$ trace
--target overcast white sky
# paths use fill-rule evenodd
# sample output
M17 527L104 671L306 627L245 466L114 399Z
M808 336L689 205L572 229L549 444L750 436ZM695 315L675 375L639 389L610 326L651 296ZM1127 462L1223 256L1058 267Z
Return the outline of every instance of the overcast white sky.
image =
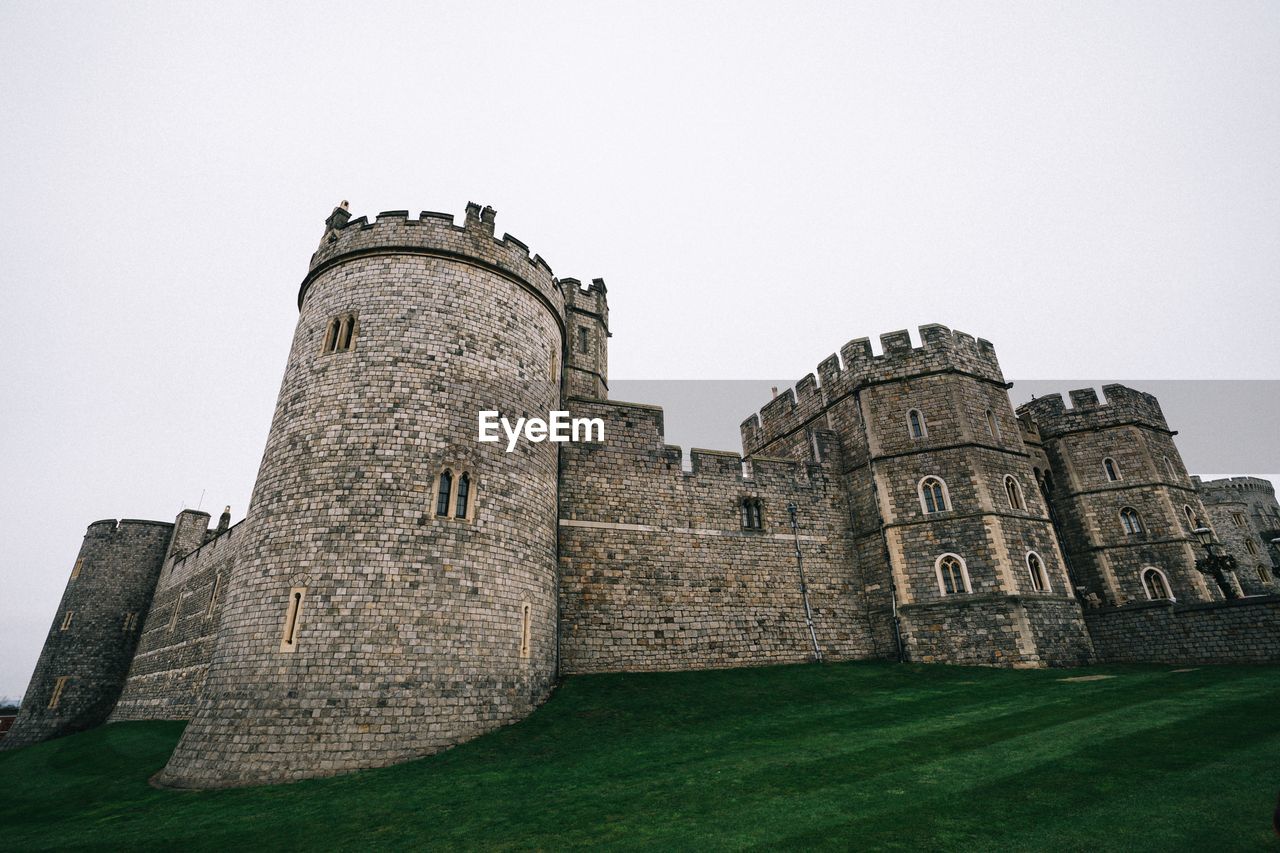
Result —
M0 231L0 282L6 307L0 376L0 696L23 693L87 523L106 516L169 519L184 505L244 515L296 317L296 290L332 205L347 197L356 216L392 209L461 211L468 199L498 208L498 227L529 243L561 276L604 277L610 287L615 378L798 378L850 338L937 321L993 340L1010 377L1279 378L1276 295L1280 257L1280 3L689 3L60 4L0 3L0 190L7 219ZM750 411L724 412L729 436Z

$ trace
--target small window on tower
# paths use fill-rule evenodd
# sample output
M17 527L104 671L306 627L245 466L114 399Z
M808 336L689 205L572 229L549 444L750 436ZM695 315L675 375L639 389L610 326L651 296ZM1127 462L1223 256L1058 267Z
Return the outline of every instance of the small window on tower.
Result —
M1108 457L1103 460L1103 465L1107 480L1112 482L1120 480L1120 475L1116 464L1113 459Z
M1025 508L1020 487L1014 477L1010 475L1005 477L1005 486L1008 502L1011 509L1022 510Z
M1122 522L1122 526L1126 535L1134 535L1142 533L1144 529L1138 513L1132 507L1124 507L1120 513L1120 518Z
M62 676L57 678L47 708L49 710L55 710L59 704L68 682L71 676Z
M578 338L579 352L583 354L588 354L590 350L589 330L583 325L578 328Z
M68 609L65 613L59 629L61 631L65 631L69 629L73 621L74 612Z
M436 516L441 517L447 517L449 513L449 508L452 490L453 477L450 471L446 470L440 474L437 496Z
M1000 430L994 414L989 408L986 412L986 419L988 428L991 438L998 442L1000 441Z
M918 409L911 409L908 413L909 436L913 439L919 439L924 438L927 434L924 416Z
M74 564L72 572L70 576L70 580L76 580L80 575L83 567L84 559L80 558Z
M519 653L520 658L527 658L530 656L531 642L531 607L530 603L526 602L522 604L521 613L521 629Z
M762 505L760 499L753 497L747 497L742 500L741 508L742 514L742 524L745 529L759 530L763 528L762 519Z
M306 587L295 587L290 590L287 606L280 647L280 652L293 652L296 648L300 618L306 591Z
M455 517L461 519L465 519L467 515L470 490L470 478L468 473L464 473L459 477L455 507Z
M326 329L322 347L322 354L329 354L348 351L354 348L355 339L357 330L357 319L355 314L345 314L330 319Z
M124 633L128 633L135 629L137 625L137 612L127 612L123 622L122 630Z

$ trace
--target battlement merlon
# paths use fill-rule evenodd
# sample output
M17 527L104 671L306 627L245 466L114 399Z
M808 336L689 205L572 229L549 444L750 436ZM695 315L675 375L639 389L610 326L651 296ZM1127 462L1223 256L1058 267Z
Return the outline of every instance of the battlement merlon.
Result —
M1070 433L1135 423L1175 435L1169 427L1157 398L1152 395L1118 384L1107 384L1102 387L1106 400L1101 402L1093 387L1069 391L1070 407L1065 404L1061 394L1053 394L1034 399L1018 407L1017 414L1021 417L1028 417L1043 437L1048 438Z
M556 316L564 318L564 298L561 287L547 262L539 255L531 255L526 244L506 233L499 240L495 235L496 210L468 202L463 225L458 227L452 214L422 211L416 219L410 218L407 210L380 212L372 223L364 216L352 219L343 201L326 220L326 229L319 248L312 256L307 274L300 286L298 304L301 310L310 283L323 272L351 257L385 254L416 254L466 260L516 280L548 304Z
M816 374L808 374L796 384L794 391L788 390L763 407L759 415L748 418L741 425L744 452L750 454L802 426L838 399L862 387L920 376L947 372L960 373L1007 387L993 346L989 341L937 324L919 326L921 345L913 347L909 331L904 329L880 335L883 354L874 356L869 338L856 338L819 364Z
M586 314L598 318L606 333L608 333L608 311L607 290L603 278L595 278L585 287L577 278L561 278L560 283L564 296L566 309Z

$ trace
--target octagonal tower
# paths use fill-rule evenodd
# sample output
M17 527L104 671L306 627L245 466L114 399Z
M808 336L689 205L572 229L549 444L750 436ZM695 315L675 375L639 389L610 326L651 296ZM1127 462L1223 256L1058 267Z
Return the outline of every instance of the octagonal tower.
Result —
M218 643L197 712L158 781L173 786L208 787L278 782L384 765L444 749L525 715L549 693L555 671L557 444L520 442L516 447L476 441L479 410L542 417L559 406L565 318L563 293L546 263L509 235L494 239L494 210L469 203L462 228L446 214L393 212L350 220L345 204L334 210L299 294L300 315L246 523L250 541L230 580Z

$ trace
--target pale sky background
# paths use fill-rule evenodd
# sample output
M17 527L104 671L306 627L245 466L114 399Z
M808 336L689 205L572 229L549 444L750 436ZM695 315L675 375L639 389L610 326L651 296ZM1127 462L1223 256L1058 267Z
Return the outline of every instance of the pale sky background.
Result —
M849 339L936 321L993 340L1010 378L1277 379L1280 267L1280 3L690 3L61 4L0 2L0 283L6 308L0 357L0 696L23 693L87 523L110 516L170 520L183 505L245 513L296 317L296 290L332 205L347 197L356 216L391 209L462 211L468 199L497 208L499 225L542 254L559 276L606 278L612 308L611 374L630 379L797 379ZM722 414L729 449L751 407ZM670 411L669 438L681 444L681 413Z

